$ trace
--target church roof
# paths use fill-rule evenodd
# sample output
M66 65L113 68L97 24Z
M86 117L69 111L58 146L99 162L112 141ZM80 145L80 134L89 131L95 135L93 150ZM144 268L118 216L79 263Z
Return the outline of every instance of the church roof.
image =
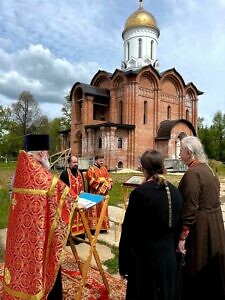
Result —
M73 87L72 91L71 89L71 95L73 91L73 90L79 88L81 89L83 94L88 95L94 95L108 98L110 97L110 93L109 89L101 88L93 86L92 86L88 84L77 82Z
M136 27L145 26L156 29L159 36L159 29L156 20L153 15L149 12L145 11L141 5L138 9L129 16L125 24L123 34L122 34L123 36L124 32L132 28Z
M180 119L176 120L165 120L160 123L160 126L158 130L156 140L166 140L170 139L171 135L171 131L174 126L179 122L184 123L190 128L195 136L196 136L196 132L194 127L193 127L192 123L187 120L183 119Z

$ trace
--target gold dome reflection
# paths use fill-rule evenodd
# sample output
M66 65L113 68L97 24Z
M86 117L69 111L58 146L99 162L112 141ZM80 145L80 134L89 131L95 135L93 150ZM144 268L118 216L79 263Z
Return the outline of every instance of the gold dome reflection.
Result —
M129 29L140 26L146 26L154 28L159 32L158 26L156 21L153 15L150 13L146 11L141 8L139 8L139 9L130 15L127 20L125 24L123 33Z

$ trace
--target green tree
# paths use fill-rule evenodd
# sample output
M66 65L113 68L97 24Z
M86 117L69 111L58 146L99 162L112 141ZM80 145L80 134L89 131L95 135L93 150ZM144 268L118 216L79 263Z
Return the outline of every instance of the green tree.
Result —
M69 96L65 96L63 106L61 110L62 111L61 124L61 130L63 130L70 129L71 127L71 101L69 101Z
M11 120L11 111L9 107L3 107L1 104L0 107L0 142L2 138L9 129L10 128Z
M225 161L225 116L222 112L218 111L214 116L211 127L204 126L204 119L199 117L198 122L198 135L202 142L204 146L206 152L209 158L212 159L223 161Z
M56 118L50 121L49 122L49 126L50 144L50 154L52 154L60 152L61 147L60 142L61 142L60 137L59 131L60 131L61 122L61 118Z
M213 136L215 151L215 159L223 161L225 161L225 114L221 114L223 113L219 111L214 115L213 122L211 128L213 132Z
M206 153L209 158L212 158L213 156L212 149L212 145L211 140L212 130L205 125L204 124L204 118L198 118L198 136L200 139L204 147Z

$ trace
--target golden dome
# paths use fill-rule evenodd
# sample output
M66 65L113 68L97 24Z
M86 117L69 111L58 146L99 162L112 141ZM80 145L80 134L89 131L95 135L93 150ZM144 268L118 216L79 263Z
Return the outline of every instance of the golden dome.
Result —
M153 28L157 30L159 35L159 31L157 23L153 15L150 13L146 11L141 8L140 8L137 10L129 16L125 24L123 33L129 29L136 27L143 26L145 26Z

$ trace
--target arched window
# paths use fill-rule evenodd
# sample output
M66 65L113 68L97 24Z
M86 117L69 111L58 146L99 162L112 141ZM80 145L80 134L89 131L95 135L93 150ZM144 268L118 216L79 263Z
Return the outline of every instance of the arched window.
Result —
M118 138L118 148L120 148L121 150L122 146L122 138L120 138L122 137Z
M143 119L143 124L146 124L147 122L147 101L144 101L144 106Z
M171 118L171 108L169 105L167 108L167 119L170 120Z
M150 56L152 60L153 58L153 48L154 42L155 41L151 40L151 51Z
M118 169L122 169L123 167L123 163L124 162L120 161L118 163Z
M130 45L128 41L127 43L127 58L129 61L130 57Z
M140 37L138 40L138 57L141 58L142 56L142 40Z
M186 120L189 120L189 110L187 108L186 113Z
M98 148L102 148L102 139L103 138L99 137L98 144Z

